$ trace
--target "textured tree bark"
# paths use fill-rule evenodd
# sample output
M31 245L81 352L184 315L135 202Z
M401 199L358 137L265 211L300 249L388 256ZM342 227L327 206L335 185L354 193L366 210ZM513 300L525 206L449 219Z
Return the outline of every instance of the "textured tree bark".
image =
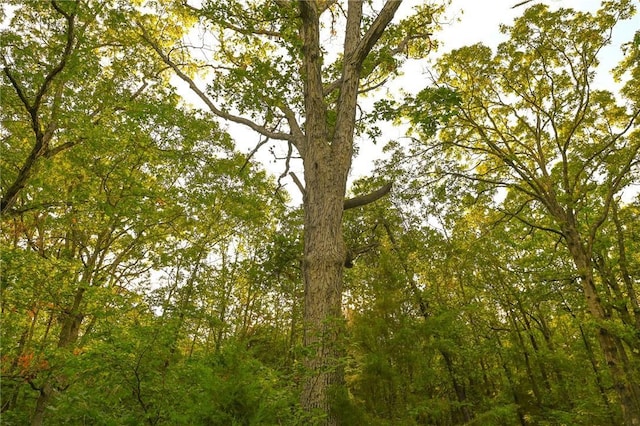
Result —
M339 351L336 345L340 334L343 264L346 257L346 251L342 235L342 223L343 203L350 158L344 163L345 148L329 140L327 109L323 94L321 63L319 11L317 2L300 2L301 13L305 80L305 104L307 115L305 130L305 138L301 143L306 188L303 200L305 214L304 219L304 256L302 265L304 282L304 343L306 354L304 359L305 375L300 403L307 412L324 414L327 426L339 424L337 416L331 412L330 388L341 384L343 375L338 366Z
M31 423L32 426L38 426L42 425L44 420L46 407L47 407L50 400L53 389L50 383L45 383L40 390L39 393Z
M292 110L285 107L282 111L289 124L289 132L283 133L262 126L244 117L233 115L219 108L171 58L138 22L143 38L208 107L217 116L246 126L271 139L284 140L295 146L303 160L305 187L292 175L296 184L303 191L304 216L304 258L302 264L305 290L304 307L304 342L306 349L303 363L306 367L300 404L306 411L322 413L326 424L338 424L337 416L331 410L329 391L331 386L343 383L338 344L343 322L341 307L343 270L347 255L342 233L342 209L364 205L386 194L391 189L388 185L369 195L345 201L346 183L352 159L358 93L363 63L392 20L403 0L387 0L375 19L363 26L363 0L348 0L341 76L325 85L323 81L323 53L320 42L320 17L328 8L337 7L335 1L299 0L297 4L300 19L299 36L302 43L300 71L304 85L304 125L300 125ZM331 87L330 102L325 99L325 87ZM276 2L287 9L290 2ZM327 112L332 109L331 118Z
M304 345L308 352L304 365L307 373L303 388L302 403L307 411L317 410L328 415L327 424L338 424L335 414L331 412L330 391L343 384L343 375L339 359L341 355L339 342L343 327L341 305L343 278L343 266L346 255L346 250L342 235L342 204L346 179L326 165L316 164L305 176L307 180L307 194L305 202L304 249L303 271L305 288L304 335Z
M388 0L376 19L363 36L361 32L363 1L353 0L348 3L344 43L344 60L338 99L335 107L336 121L332 126L328 117L322 78L322 52L320 46L320 16L324 9L324 3L312 1L299 1L301 23L300 34L303 42L302 55L304 79L304 95L306 118L304 135L296 144L303 159L305 183L304 203L304 247L303 272L305 292L304 305L304 344L306 351L304 362L306 372L301 397L302 408L311 413L317 412L324 415L324 424L335 425L341 423L336 412L332 411L331 393L340 391L344 378L340 360L340 339L344 325L341 306L344 266L347 254L342 232L342 217L345 204L346 183L352 159L358 88L360 80L362 63L393 17L400 4L401 0Z

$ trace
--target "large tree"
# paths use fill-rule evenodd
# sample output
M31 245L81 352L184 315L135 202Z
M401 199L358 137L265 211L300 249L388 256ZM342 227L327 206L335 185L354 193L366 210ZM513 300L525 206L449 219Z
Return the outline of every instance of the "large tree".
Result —
M497 206L505 219L518 221L534 232L548 232L563 243L579 280L586 308L596 327L596 333L626 424L640 424L640 388L638 384L637 358L640 348L638 321L637 285L621 270L616 273L606 267L610 257L617 257L609 242L625 189L637 182L640 142L637 126L640 113L637 96L637 38L628 45L627 56L616 71L624 86L619 95L595 87L596 69L617 23L632 16L635 11L631 1L605 2L602 9L593 14L564 9L553 11L543 5L532 6L510 27L502 28L509 40L501 44L495 52L481 44L461 48L444 56L437 64L437 88L426 91L434 94L445 88L456 92L460 103L453 117L431 145L430 155L441 152L443 162L436 171L465 179L476 187L476 197L483 197L501 188L498 199L507 196ZM418 111L410 114L418 125L421 118Z
M25 399L34 403L30 422L41 425L57 397L84 375L68 360L90 344L105 318L128 309L120 302L122 294L131 295L146 281L149 270L167 270L170 253L195 244L185 230L196 228L193 222L216 224L207 231L227 238L258 215L268 222L269 216L260 212L270 204L256 194L274 191L264 173L256 173L244 156L236 155L229 138L206 113L182 110L160 60L120 24L136 16L135 8L114 2L55 1L22 3L10 15L10 26L2 29L2 63L0 109L2 144L0 187L2 193L1 250L3 346L2 417L16 413ZM242 211L255 201L254 216ZM214 240L206 248L213 252ZM25 424L27 416L16 421ZM201 256L211 254L203 248Z
M261 2L228 0L224 2L205 1L199 8L184 2L185 7L172 13L200 19L203 37L198 42L204 59L198 64L193 61L194 49L187 39L175 40L175 35L163 30L160 24L167 21L168 16L150 17L138 23L142 37L210 109L222 119L248 126L266 138L281 141L301 156L304 172L304 186L297 182L303 193L304 215L304 254L302 264L305 291L304 340L307 355L304 360L305 374L301 402L309 412L318 412L328 424L337 424L338 418L331 410L331 387L338 392L342 384L340 336L343 325L341 307L344 268L347 252L342 231L343 209L371 202L388 191L389 185L361 199L345 201L347 180L354 155L354 138L357 133L358 96L383 84L398 68L400 57L408 53L424 55L430 48L430 36L435 18L442 9L442 5L426 3L416 7L412 16L397 24L391 23L402 1L390 0L381 3L357 1L277 1ZM209 71L205 76L209 83L207 89L200 88L194 70ZM339 33L343 39L341 47L334 42Z

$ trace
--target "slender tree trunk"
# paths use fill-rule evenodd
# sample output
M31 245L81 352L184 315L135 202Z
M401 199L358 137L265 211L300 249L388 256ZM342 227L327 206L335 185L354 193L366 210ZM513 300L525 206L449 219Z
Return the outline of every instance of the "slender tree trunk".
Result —
M443 349L439 349L440 352L445 362L445 365L454 389L456 396L456 398L460 405L455 412L452 412L452 417L457 418L466 424L473 419L473 415L468 406L467 399L466 389L463 383L461 383L456 376L456 373L451 353Z
M289 367L294 364L296 357L294 349L296 345L296 340L298 339L297 328L299 324L298 320L299 310L299 305L300 295L295 292L293 294L291 310L290 323L288 351L287 363Z
M563 230L566 237L569 250L582 282L582 286L589 313L599 324L597 337L613 380L613 385L619 399L625 425L633 426L640 425L640 394L639 386L631 380L632 376L632 367L628 364L626 354L619 352L624 350L619 338L611 333L606 324L610 319L606 313L596 288L594 277L594 269L590 258L585 251L576 228L568 226Z
M47 407L51 397L53 390L52 385L47 382L41 387L32 419L31 426L38 426L42 425L44 420L46 407Z
M518 419L521 426L526 426L527 424L522 407L522 405L518 391L512 374L502 353L500 349L503 345L498 335L496 333L496 341L498 348L497 353L511 392L516 407Z
M507 314L507 316L512 325L520 347L520 351L523 355L525 363L525 368L527 375L535 401L536 407L541 411L543 407L541 393L531 365L529 350L528 350L519 325L515 317L515 313L510 309Z
M612 210L612 218L614 222L616 230L617 238L616 237L619 257L619 267L621 275L625 284L628 299L631 305L634 317L637 334L640 334L640 299L636 294L628 267L625 244L625 239L622 225L618 216L618 206L614 202Z
M57 348L67 348L77 341L80 329L84 316L80 311L80 306L82 302L85 291L85 287L80 287L76 292L73 304L64 314L62 318L62 326L58 341ZM46 409L51 400L54 389L54 380L60 380L64 381L63 377L57 378L51 377L45 381L43 385L40 387L38 396L31 423L32 426L39 426L43 424Z
M614 419L616 417L613 410L612 410L602 378L600 370L592 347L582 325L578 324L581 335L582 340L589 358L590 363L593 370L600 396L604 405L607 409L607 413L613 424L615 423Z
M5 384L5 389L2 396L2 406L0 410L0 414L10 410L16 406L21 387L19 382L14 382ZM31 339L32 331L37 317L35 314L30 327L25 329L21 335L18 344L17 353L22 355L27 341ZM8 370L13 372L18 370L18 361L19 357L16 356L12 361ZM10 392L11 396L7 397ZM6 366L2 367L6 369Z
M571 396L567 388L567 382L563 373L555 361L551 366L554 375L557 382L562 403L567 404L568 410L573 410L575 405L574 400ZM537 307L537 311L539 319L539 324L547 350L555 356L557 352L555 345L552 340L551 331L545 318L538 305Z

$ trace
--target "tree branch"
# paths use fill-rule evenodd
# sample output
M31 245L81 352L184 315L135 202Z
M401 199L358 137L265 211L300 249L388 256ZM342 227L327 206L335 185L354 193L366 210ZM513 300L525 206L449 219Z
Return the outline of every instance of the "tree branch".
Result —
M373 47L382 35L387 26L393 18L397 10L401 4L403 0L387 0L387 1L378 15L370 27L360 41L349 59L360 66Z
M304 186L301 182L297 176L294 172L290 172L289 174L293 180L294 182L301 192L304 197L306 195L306 191Z
M157 42L152 40L145 28L138 21L137 26L142 32L141 36L152 48L169 67L175 72L178 77L188 84L190 88L207 106L213 113L223 119L244 125L266 137L279 140L286 140L296 145L297 141L294 135L281 132L272 131L246 118L228 113L218 108L212 101L195 83L192 78L185 74L176 63L171 60L168 54L164 53Z
M277 183L278 181L278 186L276 190L276 191L280 189L282 186L281 182L284 177L289 173L290 167L290 161L292 157L293 151L293 146L291 142L289 142L288 145L288 150L287 155L285 159L285 169L278 178Z
M502 213L505 217L510 217L515 219L519 221L529 227L533 229L537 229L555 234L560 236L566 239L566 237L563 232L556 229L536 224L522 217L518 213L523 209L525 205L522 205L517 212L513 213L508 211L504 209L498 209L498 211Z
M244 170L251 160L251 159L257 152L257 151L269 141L269 138L265 137L264 139L258 141L256 145L249 154L247 154L245 161L243 164L240 169L240 173Z
M510 8L514 9L521 6L525 5L534 0L523 0L525 1L521 1Z
M6 64L3 69L4 73L8 78L15 90L21 101L24 105L27 111L31 111L32 107L27 98L22 88L18 82L12 74L8 66Z
M365 253L379 246L379 242L376 242L354 248L347 248L347 256L344 265L347 268L353 268L353 263L360 255Z
M348 199L344 201L343 209L346 210L366 205L374 202L381 198L390 192L393 184L392 183L388 183L380 188L368 194Z
M55 131L55 116L52 116L52 121L44 133L39 114L42 100L56 77L65 67L72 52L75 36L75 12L69 14L59 7L56 1L52 0L51 4L54 9L65 17L67 24L65 46L58 64L46 75L44 81L35 95L33 102L30 104L23 89L10 71L8 66L5 66L4 71L25 107L31 119L31 125L35 138L35 143L12 184L2 196L0 203L0 214L5 214L14 205L21 190L25 187L37 160L47 152L49 143ZM58 95L62 94L60 88Z
M49 73L46 77L40 89L36 95L32 106L33 110L39 109L41 101L49 86L57 75L63 70L71 53L73 46L75 26L75 12L69 14L60 8L55 1L50 2L54 8L66 18L67 22L67 39L63 53L59 63Z
M222 25L223 27L244 35L263 35L271 37L282 37L281 33L277 31L255 29L251 31L242 28L227 22L223 22Z

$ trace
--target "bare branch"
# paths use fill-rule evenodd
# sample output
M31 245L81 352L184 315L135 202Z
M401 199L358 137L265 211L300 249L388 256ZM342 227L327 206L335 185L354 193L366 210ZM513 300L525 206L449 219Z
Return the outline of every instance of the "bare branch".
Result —
M288 124L293 136L295 140L300 140L304 138L304 134L296 118L293 110L286 105L282 104L277 106L282 112ZM302 148L301 144L294 144L299 150Z
M365 86L361 88L358 90L358 94L363 94L368 92L373 91L383 86L383 85L387 83L388 79L387 77L379 82L371 85Z
M525 0L518 3L513 6L512 5L512 9L514 9L521 6L525 5L534 0Z
M282 174L278 177L278 189L282 186L281 182L283 178L287 175L290 169L290 161L292 157L293 151L293 145L289 141L288 146L288 150L287 155L285 161L285 169Z
M250 161L253 156L257 153L257 151L269 141L269 138L265 138L259 141L253 149L247 156L244 163L243 164L240 169L240 173L243 171Z
M66 142L55 147L47 150L47 151L44 155L45 158L50 158L54 156L63 151L67 150L80 143L86 141L86 138L82 137L75 140Z
M325 85L323 89L323 94L324 96L328 96L330 94L335 90L336 90L341 86L342 82L342 78L333 81Z
M365 195L352 198L344 201L343 209L346 210L366 205L374 202L381 198L390 192L393 184L391 182L378 189L370 193Z
M548 232L553 233L562 237L566 239L566 237L564 233L556 229L536 224L518 215L518 212L514 213L501 209L498 210L506 216L514 218L524 224L530 227L530 228L537 229Z
M346 259L344 265L347 268L353 268L353 263L360 255L370 251L379 246L379 242L374 242L369 244L368 244L354 248L347 248L347 254Z
M234 31L244 35L263 35L271 37L281 37L282 35L280 32L267 30L255 29L251 31L242 28L227 22L222 23L223 27Z
M294 182L301 192L304 197L306 195L306 191L304 186L301 182L297 176L294 172L290 172L289 174L292 178Z
M31 111L32 107L25 94L22 88L18 82L12 74L8 66L5 66L3 70L6 75L10 81L20 99L24 105L27 111Z

